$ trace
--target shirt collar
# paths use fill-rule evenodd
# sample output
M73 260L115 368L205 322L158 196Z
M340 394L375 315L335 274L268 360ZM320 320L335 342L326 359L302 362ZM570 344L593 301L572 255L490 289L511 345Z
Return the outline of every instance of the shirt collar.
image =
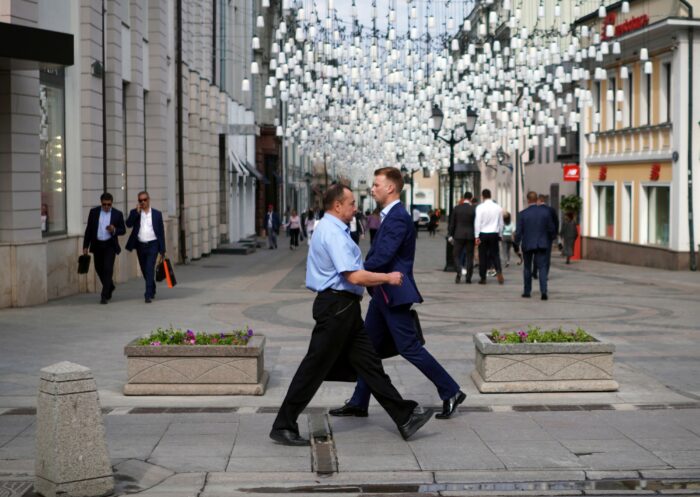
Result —
M396 204L400 203L400 199L397 199L389 204L383 208L380 214L380 217L382 221L386 216L387 216L390 211Z
M346 232L349 232L350 229L348 225L347 225L342 221L338 218L332 214L326 213L326 215L324 215L324 219L327 217L331 222L341 229Z

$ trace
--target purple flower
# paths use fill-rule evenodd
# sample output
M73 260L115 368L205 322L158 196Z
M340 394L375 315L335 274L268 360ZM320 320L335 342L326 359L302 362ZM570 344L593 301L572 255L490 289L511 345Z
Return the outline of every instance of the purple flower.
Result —
M225 335L222 331L220 334L220 338L223 338L221 339L225 338Z
M250 337L253 336L253 330L252 328L248 328L247 334L249 338Z
M161 342L159 341L155 341L150 343L151 346L161 346Z

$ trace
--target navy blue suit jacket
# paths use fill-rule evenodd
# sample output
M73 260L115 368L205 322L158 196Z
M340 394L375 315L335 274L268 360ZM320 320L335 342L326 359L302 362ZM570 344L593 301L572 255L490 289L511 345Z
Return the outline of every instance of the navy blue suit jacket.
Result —
M126 227L133 227L133 228L125 247L127 250L131 251L137 247L141 215L136 209L132 209L126 221ZM165 244L164 227L162 213L154 208L151 208L153 229L157 238L158 246L158 251L160 254L164 254L166 250Z
M272 223L273 231L278 234L280 230L281 223L279 213L272 211ZM264 219L264 229L267 230L268 228L268 224L270 216L270 212L266 212Z
M83 248L89 248L94 254L94 243L98 241L97 234L99 226L99 220L101 207L99 206L91 209L89 213L84 238ZM115 227L115 231L109 241L113 244L114 248L115 254L119 254L121 250L118 240L118 236L124 235L126 231L122 212L115 208L111 208L110 224Z
M364 263L364 268L368 271L386 273L397 271L404 275L403 284L399 286L393 286L387 284L367 289L374 298L383 298L390 307L406 304L421 303L423 299L418 290L413 275L416 241L415 227L411 218L402 203L398 203L391 209L381 224L371 248Z
M556 235L556 231L553 219L548 209L541 208L535 204L531 204L530 206L520 212L517 219L516 227L515 242L520 243L523 251L530 251L540 249L547 249L551 244L553 239Z

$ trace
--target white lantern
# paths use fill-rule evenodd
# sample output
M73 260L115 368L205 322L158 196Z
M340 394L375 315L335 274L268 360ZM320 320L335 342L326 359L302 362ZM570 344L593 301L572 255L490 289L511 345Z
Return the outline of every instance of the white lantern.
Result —
M601 5L598 10L598 17L602 19L606 17L607 16L606 7L602 5Z
M251 74L259 74L259 67L257 62L252 62L251 65Z
M252 40L252 48L253 50L257 50L260 49L260 40L256 35Z
M629 13L630 8L629 3L628 1L623 1L621 7L621 12L624 13Z
M624 80L627 79L628 79L629 73L629 71L627 67L626 66L622 66L620 69L620 78Z
M265 24L263 15L259 15L258 17L257 15L256 26L259 28L264 28Z
M647 48L644 48L640 49L640 61L647 61L649 57Z
M245 78L242 80L241 89L243 92L247 92L250 91L250 81L246 78Z
M651 61L646 61L644 65L644 70L645 74L649 75L652 74L653 70L653 65Z

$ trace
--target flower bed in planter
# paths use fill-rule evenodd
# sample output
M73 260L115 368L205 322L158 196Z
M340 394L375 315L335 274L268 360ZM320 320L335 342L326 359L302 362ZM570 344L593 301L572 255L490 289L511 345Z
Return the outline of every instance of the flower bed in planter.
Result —
M127 371L128 381L124 388L124 395L263 395L270 375L264 369L264 356L265 336L253 335L251 330L229 334L224 333L213 335L175 330L169 330L158 330L149 337L134 340L125 347L124 352L127 358Z
M512 333L508 339L503 339L503 335L497 335L497 343L486 333L478 333L474 338L476 357L476 367L471 376L479 391L483 393L559 392L574 391L616 391L619 385L613 378L613 355L615 348L614 344L601 342L587 335L591 341L561 341L546 343L528 342L528 333L521 331L514 337Z

